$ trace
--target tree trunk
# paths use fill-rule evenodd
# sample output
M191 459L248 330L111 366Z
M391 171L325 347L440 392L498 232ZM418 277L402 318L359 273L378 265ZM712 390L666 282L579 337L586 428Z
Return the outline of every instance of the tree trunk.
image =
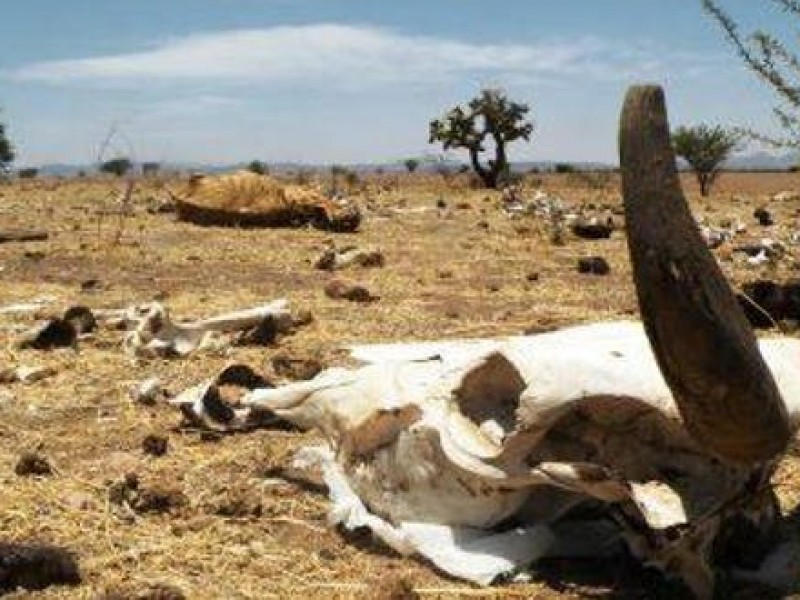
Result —
M709 193L709 189L711 181L708 173L702 173L698 172L697 177L700 187L700 192L702 197L707 197Z
M751 464L772 459L784 450L792 433L786 407L757 347L754 334L714 258L704 244L682 193L671 144L663 91L656 86L636 86L628 91L620 122L620 160L630 253L642 318L661 371L673 394L687 428L696 440L711 453L730 462Z
M507 183L507 178L509 167L505 147L505 142L495 136L496 151L494 164L493 162L492 169L494 173L495 186L496 188L498 183Z
M483 182L486 187L492 189L496 188L497 182L497 174L492 170L487 169L481 165L478 155L478 147L471 147L469 150L470 158L473 169Z

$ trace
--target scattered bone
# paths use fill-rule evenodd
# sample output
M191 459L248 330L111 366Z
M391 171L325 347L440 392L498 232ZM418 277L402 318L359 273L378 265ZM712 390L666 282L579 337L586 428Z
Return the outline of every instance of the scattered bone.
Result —
M774 263L783 258L786 254L786 248L781 242L768 238L764 238L757 243L737 245L733 247L732 252L746 255L746 262L753 266L762 265L768 263Z
M611 271L607 261L603 257L595 256L590 257L583 257L578 260L577 268L579 273L599 275L606 275Z
M573 234L580 238L593 240L604 239L608 239L611 235L615 228L614 222L612 218L608 217L604 219L600 217L593 217L589 218L581 216L571 224L571 230Z
M53 298L39 298L41 299L36 299L30 302L10 304L11 305L0 306L0 315L37 312L49 303L53 302Z
M48 239L49 235L47 232L34 230L0 230L0 243L34 241L43 241Z
M144 405L154 405L160 400L166 398L167 394L163 388L161 380L157 377L153 377L133 386L129 393L132 400L136 403Z
M124 343L127 353L138 356L184 356L201 349L225 347L226 343L220 336L249 330L261 326L267 318L279 334L291 331L294 325L286 300L281 299L255 308L227 313L212 318L186 323L176 323L172 321L166 308L158 302L134 307L127 310L122 318L128 328L133 329L126 335Z
M793 191L783 191L776 194L772 197L772 200L778 202L793 202L800 201L800 193Z
M360 284L340 278L333 278L325 285L324 290L325 294L330 298L335 299L343 299L360 303L368 303L376 301L380 298L372 294L367 288Z
M34 383L43 380L56 374L57 370L53 367L39 366L20 366L16 368L8 368L0 371L0 383L4 383L8 384L17 382L27 384Z
M372 248L366 248L362 249L355 246L348 246L341 248L331 248L325 251L315 263L315 268L322 270L331 271L344 269L351 266L370 267L383 267L385 263L385 259L383 254L380 250Z
M739 301L751 325L757 328L772 328L779 322L785 320L800 320L800 281L789 281L783 284L768 280L759 280L746 283L742 286L742 292L746 297L740 296Z

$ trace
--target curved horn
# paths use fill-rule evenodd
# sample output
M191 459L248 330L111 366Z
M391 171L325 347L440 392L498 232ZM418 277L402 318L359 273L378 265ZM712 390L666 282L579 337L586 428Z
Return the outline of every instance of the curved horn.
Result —
M682 193L671 145L663 91L659 86L633 86L628 92L621 116L619 141L623 192L628 228L628 241L640 308L646 331L662 373L674 396L687 429L704 448L728 462L753 463L773 458L784 449L792 433L784 404L773 378L758 350L755 337L717 263L704 244Z

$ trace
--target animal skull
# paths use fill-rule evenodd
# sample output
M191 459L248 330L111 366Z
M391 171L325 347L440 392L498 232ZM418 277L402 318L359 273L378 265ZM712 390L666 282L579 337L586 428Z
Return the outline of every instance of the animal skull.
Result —
M276 388L249 390L236 410L223 404L211 381L172 400L193 420L216 429L233 431L278 418L321 431L333 452L320 455L340 522L367 526L401 552L418 551L453 574L486 583L505 565L506 569L540 556L606 552L619 540L636 557L684 580L699 598L713 595L716 570L735 571L740 565L726 557L726 544L740 535L763 538L770 547L781 520L769 479L800 418L800 340L785 339L756 340L719 268L703 242L682 195L671 148L662 91L654 86L630 89L621 118L620 149L629 243L643 324L622 322L591 325L528 337L478 341L376 346L355 349L354 354L370 363L356 370L329 369L312 380ZM490 546L503 556L492 568L470 562ZM505 530L503 536L475 546L475 530ZM449 528L450 555L441 550L442 527ZM594 518L581 517L581 508L592 508Z

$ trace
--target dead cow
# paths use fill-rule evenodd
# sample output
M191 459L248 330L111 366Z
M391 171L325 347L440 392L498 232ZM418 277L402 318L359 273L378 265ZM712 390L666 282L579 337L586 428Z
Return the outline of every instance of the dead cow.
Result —
M249 392L235 409L218 410L219 396L197 389L174 400L186 414L201 424L223 430L245 429L266 416L288 420L300 427L320 429L332 449L306 453L306 462L316 460L323 468L333 502L332 519L349 527L367 527L399 552L421 554L449 573L484 584L544 556L609 555L623 548L643 562L685 582L698 598L713 595L718 575L780 586L798 586L800 551L785 534L770 478L800 419L800 340L778 338L757 342L733 294L699 234L682 194L671 148L662 90L654 86L630 89L621 118L620 149L629 245L643 323L607 323L506 340L368 347L355 353L371 363L357 370L329 369L310 381Z
M301 186L284 184L273 178L245 171L240 172L217 176L193 175L184 189L177 193L169 193L175 205L179 219L204 226L255 227L290 227L310 224L318 228L336 232L352 232L358 229L361 221L361 212L355 204L344 199L330 199L318 190Z

